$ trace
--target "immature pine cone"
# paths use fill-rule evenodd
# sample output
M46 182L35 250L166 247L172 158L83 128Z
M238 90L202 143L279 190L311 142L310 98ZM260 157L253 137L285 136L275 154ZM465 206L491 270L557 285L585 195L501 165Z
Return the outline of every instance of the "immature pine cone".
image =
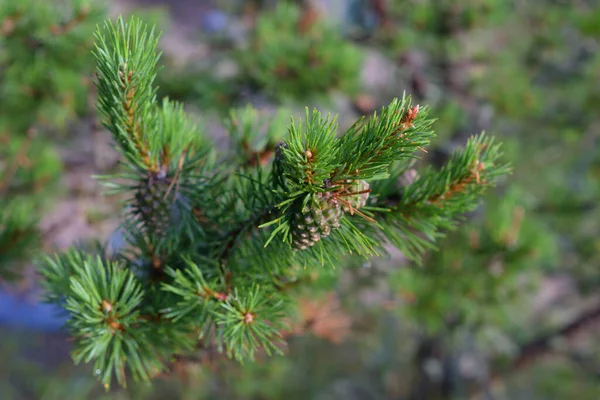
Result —
M365 206L367 201L369 197L369 192L367 192L370 186L369 183L363 180L355 180L353 181L347 181L347 185L348 184L345 188L345 192L351 196L345 196L344 199L349 204L344 204L343 208L344 212L350 212L351 210L350 206L355 210Z
M311 204L309 209L305 212L299 211L294 214L294 218L292 230L293 240L292 246L296 250L302 250L312 246L322 238L326 237L330 234L332 229L336 229L340 227L340 219L343 215L343 211L338 201L331 196L331 193L319 193L315 195L317 200Z
M139 181L135 197L136 201L135 207L135 211L139 216L144 227L150 234L164 235L171 223L171 211L173 198L173 193L166 194L170 186L170 181L168 177L157 174L151 174L147 177ZM173 192L173 187L170 191Z

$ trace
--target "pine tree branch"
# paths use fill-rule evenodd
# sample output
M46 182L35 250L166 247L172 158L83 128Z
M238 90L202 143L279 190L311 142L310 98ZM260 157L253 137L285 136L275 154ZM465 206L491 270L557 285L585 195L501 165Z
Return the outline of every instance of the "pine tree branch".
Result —
M121 18L114 24L108 22L96 33L98 107L126 162L127 172L110 177L112 189L131 194L126 203L130 212L125 222L128 246L118 254L128 261L122 265L73 253L47 262L44 272L51 302L65 300L72 317L68 325L76 338L75 361L93 361L102 373L99 379L108 384L114 374L123 385L126 369L145 379L169 357L191 347L195 339L212 342L227 355L238 360L251 359L260 348L268 354L278 352L289 300L276 277L293 275L295 266L334 264L347 255L371 256L383 235L382 228L394 227L401 232L393 244L425 247L423 242L432 243L439 227L452 226L454 216L474 205L480 193L505 171L495 163L498 152L488 139L475 138L440 171L428 170L412 184L405 188L398 205L391 209L381 207L390 191L379 193L374 205L367 206L373 183L387 180L394 166L407 167L433 136L427 107L410 106L410 98L395 99L365 123L361 120L339 138L335 119L307 109L303 124L291 123L285 144L278 146L272 170L262 164L271 151L253 150L257 136L255 111L231 115L231 138L238 147L234 164L219 168L214 151L203 153L196 147L198 135L179 104L166 100L157 104L155 82L157 36L135 17L126 22ZM278 142L281 130L270 124L267 133L268 143ZM406 233L408 229L428 237L421 242ZM284 236L267 251L263 250L276 235ZM256 160L255 168L246 169L249 155ZM373 223L375 216L382 218L384 224Z
M419 105L408 108L408 110L401 109L399 113L403 114L398 123L393 125L391 133L385 140L383 144L380 148L373 148L367 153L361 156L367 160L371 160L374 158L380 157L396 145L395 141L406 140L404 132L408 129L414 126L414 122L419 112ZM345 170L334 173L335 176L339 173L343 174L354 175L360 173L360 169L351 170L347 165ZM425 151L421 146L417 146L418 150Z
M156 66L159 56L156 52L158 38L153 29L149 30L137 19L133 18L126 22L120 17L115 25L108 21L96 34L96 47L94 53L97 65L97 76L96 83L98 94L98 108L103 115L105 124L112 133L116 143L129 161L152 173L159 173L159 161L164 140L164 135L172 135L173 131L163 132L159 130L165 117L180 111L165 100L161 111L157 111L156 90L153 85L156 74ZM177 122L170 118L169 123ZM165 111L169 111L167 115L163 115Z
M508 165L500 163L501 152L498 145L492 144L494 140L483 135L471 137L463 150L455 152L447 164L439 170L428 168L416 179L399 189L396 185L397 176L392 177L376 196L374 216L384 228L381 232L375 232L379 237L386 238L399 249L410 259L416 262L420 262L420 255L427 249L432 249L437 238L443 234L441 230L450 230L454 228L460 215L476 207L479 196L488 188L495 185L500 177L510 171Z
M339 150L342 166L332 174L332 180L336 181L350 178L361 179L372 179L379 175L387 172L391 163L403 160L416 159L415 152L419 150L424 152L424 147L430 143L430 139L434 136L431 127L433 120L427 118L428 114L428 109L410 105L410 98L403 97L402 99L395 99L386 107L382 109L380 115L375 114L362 126L362 118L346 132L339 140Z

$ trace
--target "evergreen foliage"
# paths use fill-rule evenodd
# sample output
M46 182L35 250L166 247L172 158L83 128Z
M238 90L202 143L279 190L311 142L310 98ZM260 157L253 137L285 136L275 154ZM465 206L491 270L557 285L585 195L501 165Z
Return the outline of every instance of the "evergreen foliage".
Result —
M49 135L66 131L67 123L86 111L87 97L93 61L89 54L91 43L90 38L97 20L103 16L102 8L92 2L79 0L54 2L41 2L30 0L3 0L0 10L0 96L2 105L0 109L0 271L4 278L17 276L16 262L25 259L30 259L39 238L37 223L43 211L47 209L52 193L50 189L57 183L61 168L60 160L49 140Z
M241 80L246 81L270 97L282 100L289 99L302 100L315 96L325 96L333 90L338 90L347 93L355 93L358 88L358 82L362 61L361 51L353 44L343 39L336 28L328 25L308 1L300 8L289 1L278 2L275 9L259 13L247 48L238 50L235 57L241 67Z
M391 243L415 261L445 232L455 227L462 214L475 208L482 193L510 170L501 160L500 146L485 134L474 136L440 169L426 168L410 183L401 179L434 137L428 108L411 104L409 96L396 99L369 118L361 119L340 136L335 118L307 108L303 121L292 121L283 137L279 139L281 119L275 119L259 149L220 155L184 114L181 105L167 99L159 101L153 84L159 57L156 51L158 34L137 19L120 20L106 23L97 31L94 54L97 65L98 108L122 156L123 174L101 177L112 191L128 193L123 218L129 244L116 254L89 254L75 249L46 258L41 268L49 302L64 305L71 315L67 327L75 340L74 361L92 362L99 379L108 387L114 375L120 385L125 385L127 375L146 380L165 367L175 356L193 353L198 347L215 345L230 357L242 361L254 358L257 352L280 353L286 321L291 312L291 299L286 288L320 267L339 267L344 261L387 253L386 243ZM233 112L228 123L234 143L251 146L257 137L251 109Z
M331 94L346 95L356 95L359 91L364 52L359 46L349 41L342 35L338 26L331 24L312 2L295 2L286 0L268 4L238 3L231 12L241 20L233 23L244 26L242 34L227 23L224 32L208 34L204 39L208 42L211 52L211 57L193 60L185 65L173 65L161 71L157 78L160 94L195 105L202 110L214 110L227 116L230 107L242 107L252 98L289 105L317 101L331 104ZM219 3L220 10L228 8L225 4Z

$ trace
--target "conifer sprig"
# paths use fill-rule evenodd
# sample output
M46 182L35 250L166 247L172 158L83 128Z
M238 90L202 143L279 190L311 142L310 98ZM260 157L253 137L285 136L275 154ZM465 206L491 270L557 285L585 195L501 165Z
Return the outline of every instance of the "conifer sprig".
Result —
M94 361L103 382L108 385L114 374L121 385L128 370L137 378L148 379L172 358L190 352L198 340L209 341L230 357L241 361L252 358L260 351L279 354L283 322L290 312L289 296L282 288L302 270L327 264L335 267L352 256L368 257L377 254L385 241L390 241L414 259L439 236L440 229L451 228L459 214L472 208L481 192L507 171L498 162L499 150L488 138L476 137L440 171L426 170L413 184L396 187L398 171L406 170L433 136L426 107L412 106L408 97L397 99L365 122L360 121L340 137L335 117L307 110L304 122L291 121L288 131L276 148L273 161L250 163L243 148L259 138L251 111L231 115L229 129L243 156L221 155L210 149L178 105L165 99L159 106L152 83L158 58L155 52L156 35L136 19L106 24L97 32L98 104L126 160L126 173L102 178L115 190L128 193L125 223L127 245L112 259L97 259L77 251L48 258L43 269L49 301L65 305L72 318L68 326L75 339L74 360ZM274 125L266 131L271 146L275 140Z
M97 22L104 17L104 9L101 3L93 0L61 0L50 2L31 0L1 0L0 5L0 209L0 274L2 279L17 278L23 263L36 258L43 238L48 232L41 232L39 223L47 207L56 197L62 163L54 145L48 138L65 134L68 124L77 122L78 116L89 112L87 98L93 63L89 50L92 44L92 34Z
M447 163L439 170L427 168L411 183L402 187L400 191L393 184L397 181L397 177L392 181L392 185L383 185L380 189L382 193L372 205L381 209L374 212L376 218L385 228L379 233L389 240L415 262L419 262L420 256L425 250L435 248L435 241L448 230L454 229L463 213L473 210L478 204L478 200L488 187L495 186L500 178L510 172L510 167L500 160L502 154L500 144L494 143L494 139L482 133L469 139L464 149L455 152Z
M95 372L104 383L109 383L113 374L121 385L126 385L126 376L123 364L125 359L135 378L148 379L150 373L162 368L160 353L166 349L157 346L156 340L151 337L155 334L140 316L143 299L143 291L140 284L131 272L114 263L75 252L71 253L47 260L48 268L44 270L47 285L55 289L60 286L63 291L60 296L55 292L50 294L50 300L61 302L71 316L67 324L70 330L78 333L75 337L75 349L72 356L76 363L94 361Z
M395 99L387 106L382 109L380 115L374 114L365 124L362 118L350 128L339 141L339 150L342 166L333 176L334 181L346 179L372 179L382 174L387 174L389 165L394 162L414 158L417 151L423 151L429 144L434 135L431 127L433 120L427 118L429 111L427 107L411 106L409 98L404 97L400 99Z
M289 137L285 142L286 146L282 148L283 167L284 175L287 179L289 188L292 193L298 191L316 191L323 186L323 182L331 177L331 172L337 164L337 153L335 148L337 125L336 120L330 116L324 117L316 109L311 112L307 108L305 121L297 124L293 121L289 129Z
M105 120L106 127L113 133L115 141L128 160L144 169L158 171L161 156L160 152L151 152L161 145L160 138L156 136L156 115L155 111L156 91L153 85L156 74L156 66L160 56L156 51L158 37L153 29L149 30L140 20L132 19L127 23L121 18L114 24L109 21L105 23L103 28L96 33L96 47L94 53L98 67L97 79L98 95L98 107Z
M427 118L428 109L410 105L410 98L404 97L392 101L378 116L376 112L366 123L361 119L339 138L335 118L323 117L316 109L310 113L307 109L305 125L292 123L288 137L278 149L278 155L275 160L274 171L281 171L281 177L276 177L275 181L285 192L285 200L279 204L282 215L271 223L277 225L268 243L277 235L283 236L283 240L302 250L315 246L320 260L331 259L324 255L321 239L329 236L332 230L339 230L345 213L356 215L376 224L374 219L358 209L365 205L370 191L367 181L388 178L393 163L407 163L416 157L415 153L429 143L434 134L431 128L432 120ZM356 253L369 255L374 254L374 243L350 222L346 221L340 238L342 246L350 254ZM324 218L320 217L323 213L328 215Z

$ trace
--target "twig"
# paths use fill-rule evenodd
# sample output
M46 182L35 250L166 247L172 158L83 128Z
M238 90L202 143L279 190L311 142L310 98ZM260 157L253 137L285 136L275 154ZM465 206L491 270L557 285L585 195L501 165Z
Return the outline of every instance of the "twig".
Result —
M592 309L582 314L577 318L571 322L551 332L542 335L520 346L518 354L504 371L495 371L491 373L490 380L490 392L502 385L503 380L509 375L527 367L537 360L553 353L553 341L559 338L563 338L568 340L573 339L576 335L581 333L596 323L600 322L600 303L595 305ZM479 390L470 397L476 399L481 397L483 391Z
M570 323L554 331L541 336L520 347L519 353L517 357L512 363L511 370L523 368L527 366L537 359L548 354L552 349L552 341L560 336L566 339L571 339L576 335L600 320L600 304L597 304L594 308L584 313Z

